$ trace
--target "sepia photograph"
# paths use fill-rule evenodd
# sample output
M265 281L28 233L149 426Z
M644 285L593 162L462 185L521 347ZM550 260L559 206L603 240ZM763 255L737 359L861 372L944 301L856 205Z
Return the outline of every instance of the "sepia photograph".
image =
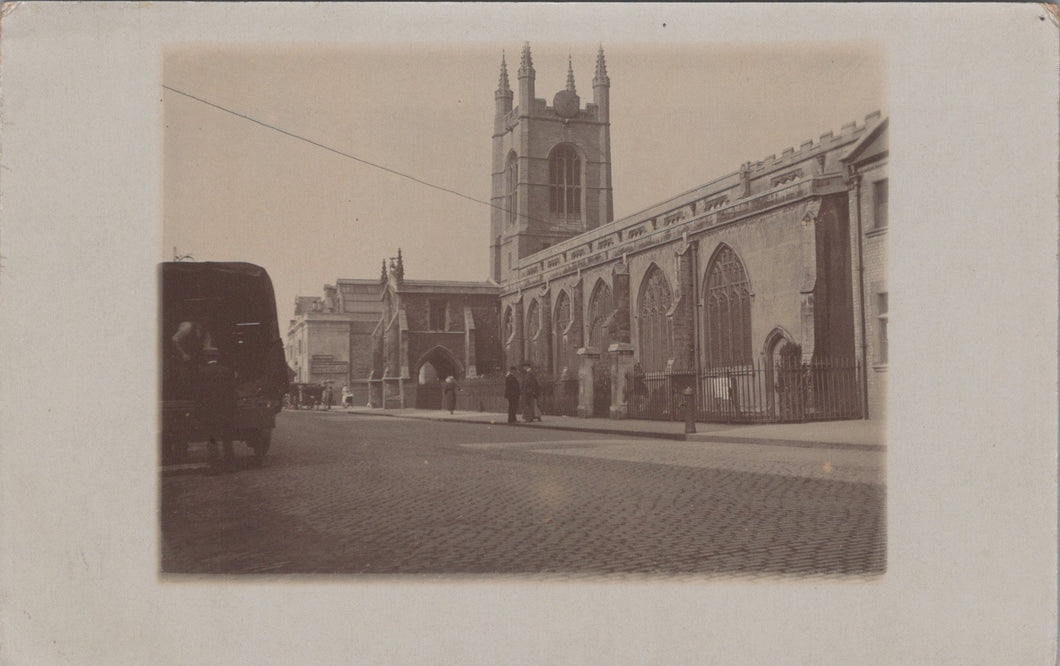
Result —
M173 46L163 59L165 263L161 264L161 571L168 573L265 573L802 576L871 578L886 573L885 424L887 363L888 118L885 112L885 54L879 44L645 46L517 43L467 47L422 44L335 48Z
M850 3L4 3L0 17L0 664L1055 664L1057 656L1057 426L1059 14L1049 5Z

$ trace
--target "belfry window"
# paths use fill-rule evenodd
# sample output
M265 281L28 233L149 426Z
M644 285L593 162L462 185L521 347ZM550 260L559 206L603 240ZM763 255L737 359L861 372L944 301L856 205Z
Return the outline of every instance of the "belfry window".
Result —
M740 365L750 363L752 358L751 335L751 310L749 281L744 266L734 251L726 245L722 245L714 257L708 272L704 291L706 304L706 325L707 359L711 367Z
M554 150L549 159L550 185L550 210L552 214L568 217L576 217L581 215L581 164L580 159L574 149L568 145L563 145Z
M518 166L516 155L512 153L508 160L505 176L506 180L506 194L505 207L507 211L508 220L509 224L515 224L518 218L517 206Z

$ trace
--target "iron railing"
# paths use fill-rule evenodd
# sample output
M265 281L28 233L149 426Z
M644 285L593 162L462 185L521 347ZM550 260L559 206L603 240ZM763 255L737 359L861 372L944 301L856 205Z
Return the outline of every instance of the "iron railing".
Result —
M775 361L766 357L753 362L734 366L706 368L698 374L692 371L678 371L647 373L630 373L625 377L628 400L628 416L632 418L669 420L684 420L685 388L692 388L696 407L696 420L710 422L755 423L797 422L823 420L859 419L863 415L860 388L860 367L855 359L816 359L806 363Z

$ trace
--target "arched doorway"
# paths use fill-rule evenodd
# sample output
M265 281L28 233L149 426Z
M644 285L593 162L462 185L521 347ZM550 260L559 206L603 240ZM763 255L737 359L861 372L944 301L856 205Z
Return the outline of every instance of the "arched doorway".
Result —
M462 374L460 365L448 350L438 345L419 358L415 377L417 377L416 407L422 409L441 409L442 403L442 384L446 377L460 378Z
M803 407L803 398L801 368L801 347L795 343L787 332L780 328L775 328L767 338L765 367L767 391L771 397L770 408L774 418L784 421L797 420L801 418Z

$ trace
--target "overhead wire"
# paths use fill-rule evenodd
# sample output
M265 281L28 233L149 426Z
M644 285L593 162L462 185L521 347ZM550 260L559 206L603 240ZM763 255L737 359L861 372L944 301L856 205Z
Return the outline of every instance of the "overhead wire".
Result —
M360 157L274 125L179 89L163 84L162 88L274 131L286 136L360 163L412 181L425 186L457 196L476 203L543 224L553 229L565 229L547 221L525 214L521 214L496 204L473 197L452 189L432 183L417 177Z

